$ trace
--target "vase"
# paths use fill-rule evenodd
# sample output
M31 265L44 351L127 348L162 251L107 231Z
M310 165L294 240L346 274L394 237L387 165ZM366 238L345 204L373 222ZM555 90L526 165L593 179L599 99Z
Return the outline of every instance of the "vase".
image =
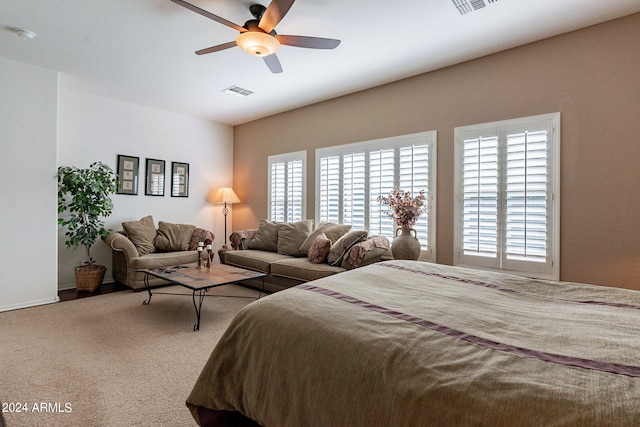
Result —
M409 260L418 260L421 250L421 246L419 241L417 238L417 234L415 229L404 226L396 230L396 236L392 243L391 249L394 259ZM401 231L399 235L397 232Z

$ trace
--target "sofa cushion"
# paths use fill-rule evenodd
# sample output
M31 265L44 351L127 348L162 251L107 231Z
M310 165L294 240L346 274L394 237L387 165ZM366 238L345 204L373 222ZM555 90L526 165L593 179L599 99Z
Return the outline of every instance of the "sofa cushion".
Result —
M305 220L291 223L277 223L277 252L280 254L297 257L306 255L300 251L300 247L312 231L313 224L313 220Z
M308 256L309 260L312 264L319 264L325 262L331 247L331 242L324 233L321 232L316 238L314 242L310 248L308 252Z
M290 256L279 254L275 252L271 252L258 250L250 250L234 250L226 251L224 255L225 263L226 264L263 272L269 274L271 271L271 264L274 262L285 259L290 259Z
M271 265L271 275L295 279L303 281L309 281L329 276L341 272L345 271L345 269L338 266L331 266L327 264L312 264L308 258L289 258L273 262Z
M331 244L335 243L338 239L351 230L351 226L349 225L338 224L329 222L321 222L310 234L307 238L301 245L299 249L303 254L308 254L309 249L315 241L315 239L320 233L324 233L331 242Z
M254 238L249 245L249 249L260 250L272 252L277 252L278 228L278 222L262 219Z
M159 252L167 252L188 250L193 232L196 227L194 225L184 224L177 224L160 221L159 220L157 232L154 242L155 249Z
M155 252L155 247L153 242L156 235L156 228L152 216L150 215L137 221L123 222L122 225L127 236L137 249L139 256L140 256Z
M331 265L340 265L344 257L352 246L367 239L368 232L365 230L353 230L343 236L333 244L327 257L327 262Z
M141 269L148 269L162 267L166 267L192 263L198 262L198 253L194 251L179 251L177 252L173 252L151 253L144 256L129 259L129 265L128 267L129 271Z

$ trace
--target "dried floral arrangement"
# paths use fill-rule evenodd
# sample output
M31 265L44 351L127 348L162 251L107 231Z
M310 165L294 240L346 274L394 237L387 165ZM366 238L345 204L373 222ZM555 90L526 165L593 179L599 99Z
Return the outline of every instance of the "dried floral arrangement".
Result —
M387 196L378 195L377 201L382 204L388 205L389 209L386 213L399 227L412 227L416 222L422 213L427 211L426 198L424 190L420 190L417 195L412 196L410 191L406 191L399 189L395 189Z

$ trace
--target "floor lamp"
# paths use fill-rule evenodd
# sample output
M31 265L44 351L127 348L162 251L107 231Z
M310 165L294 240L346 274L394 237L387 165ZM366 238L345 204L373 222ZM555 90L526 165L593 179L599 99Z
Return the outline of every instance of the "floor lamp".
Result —
M228 250L227 243L227 216L229 211L226 203L232 204L241 202L231 187L222 187L217 190L209 200L212 203L224 203L223 212L224 217L225 221L224 238L224 244L223 248Z

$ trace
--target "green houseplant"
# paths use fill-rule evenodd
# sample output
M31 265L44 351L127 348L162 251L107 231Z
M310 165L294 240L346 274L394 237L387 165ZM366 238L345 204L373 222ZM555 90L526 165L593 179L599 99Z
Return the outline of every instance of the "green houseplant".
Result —
M94 162L88 168L82 169L76 167L62 166L58 168L58 214L69 212L64 216L59 216L58 221L59 225L67 228L65 246L72 248L77 248L82 245L85 249L85 261L75 268L76 286L78 290L93 291L100 287L107 267L95 264L90 252L91 247L99 237L107 236L109 230L105 229L103 219L112 213L113 205L110 195L116 193L116 174L109 166L100 162Z

